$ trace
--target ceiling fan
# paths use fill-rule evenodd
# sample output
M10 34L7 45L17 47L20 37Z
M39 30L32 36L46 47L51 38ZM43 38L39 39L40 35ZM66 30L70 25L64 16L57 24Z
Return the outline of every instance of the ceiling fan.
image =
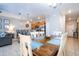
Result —
M58 6L62 4L63 3L49 3L49 5L48 3L49 7L57 8Z

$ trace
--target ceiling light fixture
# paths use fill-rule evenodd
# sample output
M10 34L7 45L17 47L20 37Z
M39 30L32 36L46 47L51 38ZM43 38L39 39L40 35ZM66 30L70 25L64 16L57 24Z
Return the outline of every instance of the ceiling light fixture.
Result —
M51 2L46 4L48 4L48 6L50 6L53 4Z
M56 7L57 5L57 3L48 3L48 6L52 7Z
M48 6L52 7L56 7L57 5L57 0L50 0L52 1L48 2Z
M71 10L69 10L68 13L71 13Z
M57 3L53 3L52 7L53 5L54 9L57 5Z

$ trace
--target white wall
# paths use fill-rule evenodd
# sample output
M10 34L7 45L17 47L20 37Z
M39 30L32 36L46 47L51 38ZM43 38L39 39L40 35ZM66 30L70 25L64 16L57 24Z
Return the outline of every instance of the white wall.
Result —
M19 29L26 29L25 24L27 22L17 19L12 19L11 17L10 22L10 23L14 25L16 30Z
M57 12L56 13L51 15L49 19L49 27L47 27L49 30L49 34L53 34L51 33L55 31L60 31L64 32L65 30L65 16L60 14L61 13Z
M71 20L73 21L67 21L66 24L66 31L68 32L68 36L73 36L73 32L77 31L76 30L76 25L77 27L76 22L77 21Z
M52 15L47 19L46 30L47 35L49 35L53 33L51 32L58 31L65 31L65 19L64 15L61 15L57 9L53 14L52 12ZM16 19L10 18L10 23L14 25L15 27L15 29L26 29L25 24L27 22L23 21L17 21L20 19Z

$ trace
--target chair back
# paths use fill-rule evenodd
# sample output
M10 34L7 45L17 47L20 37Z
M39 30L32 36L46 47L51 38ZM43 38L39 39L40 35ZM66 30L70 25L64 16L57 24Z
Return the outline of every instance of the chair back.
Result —
M60 45L58 53L58 56L63 56L65 53L66 44L67 40L67 33L63 33L61 37Z
M21 55L26 56L32 56L32 52L31 43L31 39L30 35L23 35L19 34L20 40L20 55L23 56Z

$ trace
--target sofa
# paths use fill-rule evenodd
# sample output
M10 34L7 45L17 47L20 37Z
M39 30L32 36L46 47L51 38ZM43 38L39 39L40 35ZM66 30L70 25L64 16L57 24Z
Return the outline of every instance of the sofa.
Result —
M7 45L11 45L12 43L12 35L9 33L1 32L0 35L0 47L3 46Z

